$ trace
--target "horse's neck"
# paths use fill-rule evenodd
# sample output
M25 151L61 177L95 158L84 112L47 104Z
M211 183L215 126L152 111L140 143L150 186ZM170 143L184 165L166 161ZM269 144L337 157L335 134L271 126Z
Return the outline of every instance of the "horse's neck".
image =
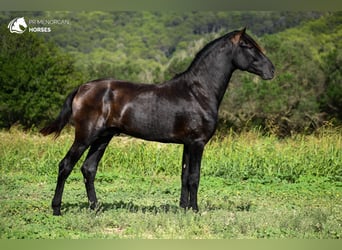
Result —
M206 60L190 67L187 73L189 74L188 78L191 85L191 81L196 82L195 87L202 88L207 93L207 97L210 101L216 107L217 111L222 100L233 72L235 69L231 62L226 61L226 63L220 61L220 58L204 58L201 60Z

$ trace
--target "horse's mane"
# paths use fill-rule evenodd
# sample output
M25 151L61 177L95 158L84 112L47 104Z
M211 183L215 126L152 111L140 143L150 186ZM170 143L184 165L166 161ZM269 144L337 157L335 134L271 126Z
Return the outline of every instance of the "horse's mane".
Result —
M217 38L205 45L195 56L188 69L189 69L193 66L210 52L215 48L219 46L224 42L226 42L227 38L231 37L234 32L231 32L227 34Z

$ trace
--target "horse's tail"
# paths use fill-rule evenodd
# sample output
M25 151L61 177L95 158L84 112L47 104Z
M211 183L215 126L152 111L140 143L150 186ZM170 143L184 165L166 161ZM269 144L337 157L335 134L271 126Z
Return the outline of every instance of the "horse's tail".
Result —
M59 136L62 130L69 121L72 114L72 102L78 90L78 88L76 88L68 95L58 116L52 123L45 127L40 130L40 133L45 136L53 133L57 134L55 136L56 139Z

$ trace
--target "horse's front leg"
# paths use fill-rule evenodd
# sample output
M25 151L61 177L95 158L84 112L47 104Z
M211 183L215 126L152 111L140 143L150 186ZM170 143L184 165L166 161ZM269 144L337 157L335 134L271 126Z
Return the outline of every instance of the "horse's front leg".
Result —
M195 143L188 146L184 149L183 156L183 160L185 153L185 157L186 161L184 162L189 164L183 164L182 175L182 184L181 203L181 207L188 208L192 208L193 211L198 211L197 196L200 178L200 173L201 161L205 144L203 143Z
M181 192L180 203L180 207L185 208L187 208L189 205L189 187L188 183L189 173L189 150L188 145L184 145L183 151L182 164L181 184Z
M189 186L190 200L189 207L193 209L193 211L198 211L197 196L199 186L200 176L201 161L203 153L204 147L204 143L197 143L193 145L192 144L190 151L190 157L189 182Z

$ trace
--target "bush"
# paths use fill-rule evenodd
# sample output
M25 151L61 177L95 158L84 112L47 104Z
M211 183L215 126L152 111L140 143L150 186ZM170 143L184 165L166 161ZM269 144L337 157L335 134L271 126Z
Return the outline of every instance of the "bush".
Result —
M76 85L80 83L80 75L75 72L72 58L68 55L61 52L53 44L45 42L34 34L27 32L21 35L11 34L4 25L0 30L1 37L0 56L0 95L0 128L9 128L14 124L19 123L27 129L35 125L40 125L43 121L52 119L59 110L67 92Z

